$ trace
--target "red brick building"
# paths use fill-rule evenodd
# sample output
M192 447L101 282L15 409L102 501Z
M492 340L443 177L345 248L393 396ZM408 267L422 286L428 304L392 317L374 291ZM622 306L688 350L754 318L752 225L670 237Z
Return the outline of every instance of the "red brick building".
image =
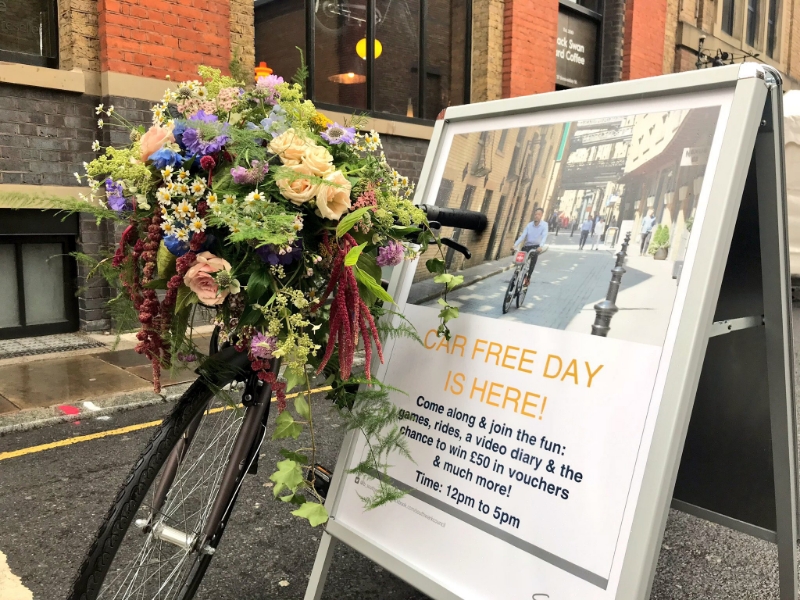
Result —
M371 115L370 127L382 134L388 157L398 169L413 178L418 177L437 114L447 106L660 74L675 55L675 0L377 0L373 3L333 0L0 0L0 195L19 192L75 196L81 189L73 174L94 157L93 140L105 145L127 143L125 132L97 126L96 104L112 105L131 123L150 123L150 105L161 98L166 87L188 78L196 78L198 65L208 65L250 79L256 62L265 61L279 74L289 79L300 64L300 47L309 69L308 87L313 100L333 118L344 118L355 111ZM90 217L64 221L39 211L11 212L0 203L0 338L110 327L104 304L108 292L100 283L84 281L85 274L68 260L43 262L42 258L78 249L97 255L114 242L114 232L97 227ZM35 280L54 293L44 298L29 288ZM89 285L75 300L75 290Z

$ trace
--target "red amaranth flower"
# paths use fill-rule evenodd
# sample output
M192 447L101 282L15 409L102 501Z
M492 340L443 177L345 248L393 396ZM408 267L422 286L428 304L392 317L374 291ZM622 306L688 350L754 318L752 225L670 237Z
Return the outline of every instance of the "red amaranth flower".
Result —
M213 170L216 165L216 162L213 157L209 155L204 155L200 160L200 164L201 168L209 172Z

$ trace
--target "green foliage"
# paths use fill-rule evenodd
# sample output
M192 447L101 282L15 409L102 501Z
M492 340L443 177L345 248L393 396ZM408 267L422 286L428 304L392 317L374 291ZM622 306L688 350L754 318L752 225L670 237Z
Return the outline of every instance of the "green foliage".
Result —
M292 512L293 515L308 519L311 526L315 527L328 521L328 514L325 508L322 504L315 502L305 502L296 510Z
M234 48L231 59L229 63L229 69L232 78L236 81L238 85L244 86L247 82L251 81L251 76L244 67L241 60L239 48Z
M367 244L366 242L361 244L350 249L345 257L344 264L346 266L355 266L357 263L363 250Z
M336 230L337 237L342 237L348 232L359 222L369 209L368 207L363 207L350 213L341 219L338 224Z
M222 75L220 70L206 66L200 66L197 71L202 78L210 99L215 99L218 95L220 90L225 88L242 86L247 79L244 75L239 57L237 48L234 52L233 57L230 62L230 66L232 77ZM234 68L234 62L238 65Z
M266 161L267 155L266 149L262 146L261 142L266 134L262 129L243 129L235 127L229 127L226 134L231 138L225 148L234 156L234 166L248 166L254 159L262 162ZM214 186L216 190L219 186Z
M277 463L278 470L270 476L270 480L275 484L273 490L274 497L278 498L283 490L288 490L293 496L301 485L305 482L300 464L290 459L286 459Z
M648 254L655 254L660 248L668 248L670 244L670 240L669 227L665 225L658 225L655 232L652 237L648 250Z
M302 431L302 424L295 421L292 415L287 411L285 411L280 414L276 420L276 428L272 438L273 440L289 438L297 439Z
M386 302L394 304L394 300L370 274L354 265L353 270L354 274L358 283L363 284L376 298Z
M13 209L57 209L65 213L64 217L77 213L88 213L96 217L98 223L104 220L123 222L127 219L128 215L124 213L118 213L97 202L78 199L73 197L55 196L43 194L33 194L13 192L0 193L0 203L5 207Z
M304 97L307 96L307 85L306 83L309 77L309 71L305 62L304 54L301 48L296 47L300 55L300 66L297 70L292 78L292 82L297 85L302 89L302 93Z

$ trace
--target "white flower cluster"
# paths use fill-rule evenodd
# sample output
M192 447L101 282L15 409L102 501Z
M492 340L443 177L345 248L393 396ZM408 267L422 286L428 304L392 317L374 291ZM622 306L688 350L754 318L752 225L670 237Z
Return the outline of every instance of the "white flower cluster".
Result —
M403 176L394 169L391 169L391 189L393 193L400 197L411 199L413 195L415 187L414 183L410 183L408 177Z
M355 137L356 139L354 147L358 152L371 152L382 151L382 144L379 135L376 131L372 130L367 134L357 133Z
M202 110L209 114L213 113L216 109L216 104L209 100L209 94L207 88L198 80L185 81L175 90L167 89L160 104L155 104L151 110L153 114L153 125L164 126L172 120L169 111L169 104L176 104L179 111L187 115Z
M157 190L156 195L160 208L162 217L161 227L166 236L173 236L182 241L188 241L191 233L201 232L206 230L206 221L197 213L197 203L204 199L210 205L219 203L215 193L209 191L204 181L198 177L191 181L188 170L180 169L176 173L172 166L166 166L161 172L165 184Z

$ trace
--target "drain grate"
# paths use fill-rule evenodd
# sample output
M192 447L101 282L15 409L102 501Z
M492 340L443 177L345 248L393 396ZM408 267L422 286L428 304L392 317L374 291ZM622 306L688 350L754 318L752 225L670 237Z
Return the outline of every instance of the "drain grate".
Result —
M60 334L55 335L5 340L0 340L0 359L3 359L59 352L105 347L105 345L90 338L79 334Z

